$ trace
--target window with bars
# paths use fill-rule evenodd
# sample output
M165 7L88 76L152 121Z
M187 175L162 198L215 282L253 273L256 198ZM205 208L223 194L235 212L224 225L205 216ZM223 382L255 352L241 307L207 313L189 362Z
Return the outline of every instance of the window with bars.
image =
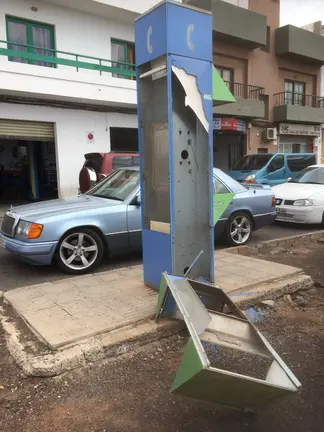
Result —
M27 52L42 56L55 56L55 43L54 26L47 24L26 20L19 18L8 16L7 15L6 20L7 31L8 49L14 50L18 52ZM9 61L24 63L48 67L56 67L53 64L39 60L32 60L21 58L17 52L17 57L9 57Z
M135 64L135 44L131 42L124 41L115 39L111 39L111 55L113 63L112 66L116 68L123 69L127 69L134 70L135 68L129 64ZM113 77L132 79L136 79L133 77L127 77L114 72Z
M285 104L296 105L304 105L305 103L305 83L287 80L285 80Z

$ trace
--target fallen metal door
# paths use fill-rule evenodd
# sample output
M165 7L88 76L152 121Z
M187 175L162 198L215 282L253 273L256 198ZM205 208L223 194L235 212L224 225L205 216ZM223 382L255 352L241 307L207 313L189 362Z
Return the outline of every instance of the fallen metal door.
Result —
M171 388L171 392L184 396L213 402L237 409L253 410L268 404L283 396L297 392L301 385L297 379L263 336L223 291L210 285L183 278L170 276L163 272L161 283L161 289L158 303L157 318L166 314L184 320L190 334L190 338L178 369L175 379ZM252 369L251 375L239 373L229 369L230 363L217 367L212 362L221 362L224 355L229 350L235 354L231 358L235 362L243 359L248 355L256 359L262 359L264 377L255 377ZM246 365L253 368L253 362ZM173 302L169 302L172 295ZM207 310L203 303L207 304Z

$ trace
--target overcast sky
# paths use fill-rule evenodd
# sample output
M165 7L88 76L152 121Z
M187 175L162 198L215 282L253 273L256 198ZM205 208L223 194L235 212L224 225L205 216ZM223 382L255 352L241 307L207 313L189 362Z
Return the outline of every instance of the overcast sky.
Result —
M324 25L324 0L281 0L280 4L281 14L281 25L291 24L297 26L301 26L317 21L322 21Z

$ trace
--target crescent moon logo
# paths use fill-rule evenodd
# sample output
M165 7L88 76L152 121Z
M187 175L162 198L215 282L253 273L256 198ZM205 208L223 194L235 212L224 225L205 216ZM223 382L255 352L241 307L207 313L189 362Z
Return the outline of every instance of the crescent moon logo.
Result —
M154 53L153 52L153 48L151 42L151 38L153 31L152 27L151 25L148 29L147 34L147 49L150 54Z
M187 28L187 42L188 48L192 51L196 50L195 49L195 47L193 43L192 42L191 38L192 34L194 31L194 24L189 24Z

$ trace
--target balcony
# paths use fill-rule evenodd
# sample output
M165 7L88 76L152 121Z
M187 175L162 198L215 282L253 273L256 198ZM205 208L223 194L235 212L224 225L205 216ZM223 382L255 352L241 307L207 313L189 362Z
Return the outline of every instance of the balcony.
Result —
M68 3L69 8L119 21L133 24L136 17L159 3L159 0L142 0L138 1L130 0L70 0L67 2L66 0L46 0L49 3L66 7Z
M266 110L264 99L264 88L251 85L247 85L239 83L225 81L225 82L235 98L237 103L233 103L224 105L220 105L214 108L214 114L222 115L233 116L244 118L264 118Z
M91 106L101 106L101 110L113 107L124 108L136 113L136 78L135 65L63 51L47 49L0 40L0 90L3 98L10 99L23 97L27 99L36 100L44 99L50 101L63 101L69 104L79 104Z
M212 11L213 23L213 29L216 41L218 40L242 46L252 50L258 48L266 46L267 40L267 22L265 16L241 7L236 6L221 0L191 0L186 2L190 5L206 9Z
M289 92L282 92L274 95L275 102L274 111L274 122L293 122L319 124L324 123L324 101L323 97Z
M303 29L290 25L285 26L277 29L275 37L276 41L276 54L279 56L284 56L291 59L300 60L320 66L324 65L324 37Z

